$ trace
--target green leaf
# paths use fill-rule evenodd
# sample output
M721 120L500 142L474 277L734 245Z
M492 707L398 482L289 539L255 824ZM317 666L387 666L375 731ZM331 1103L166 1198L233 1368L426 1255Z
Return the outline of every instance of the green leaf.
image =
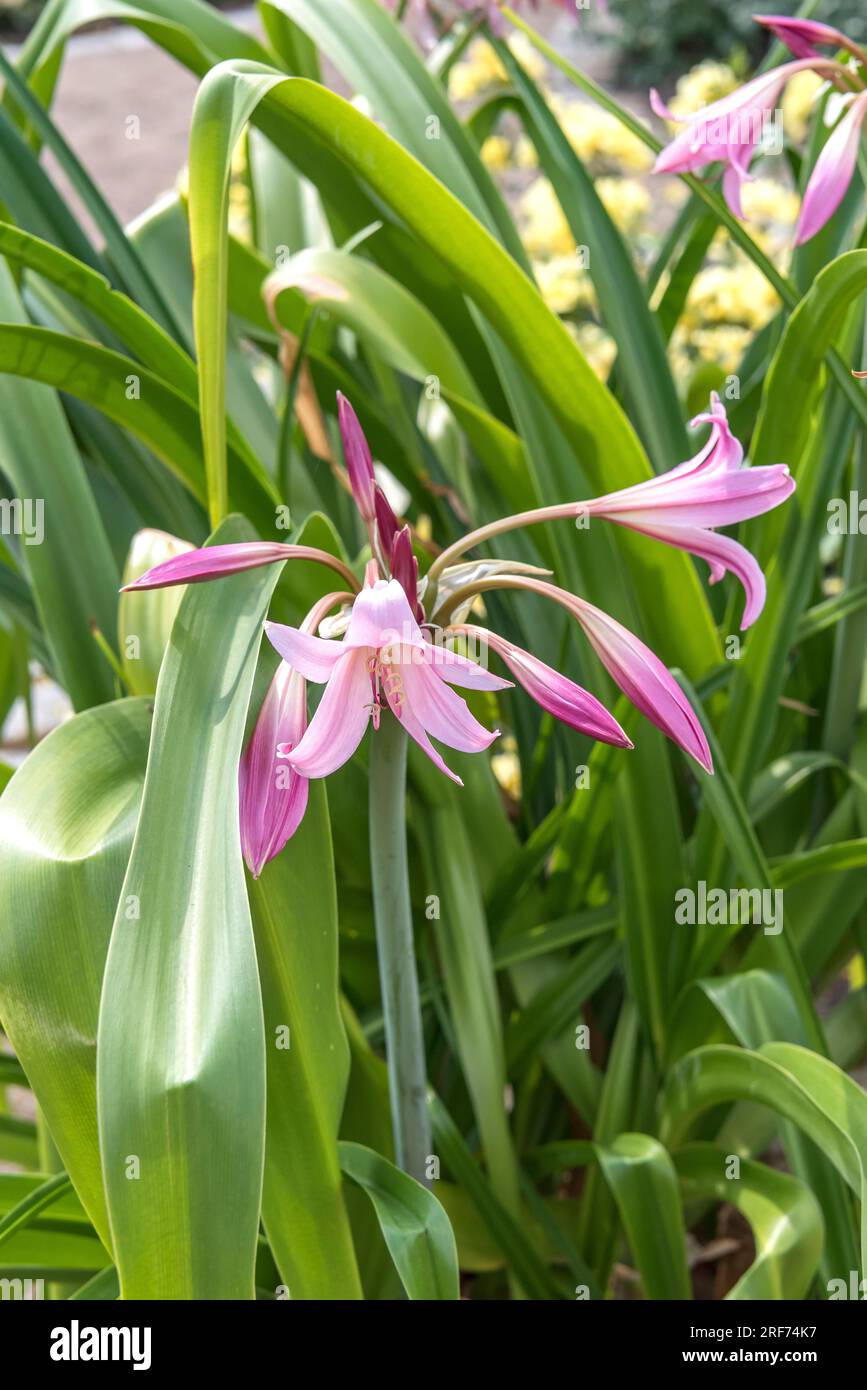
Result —
M592 181L538 89L504 41L495 41L494 47L522 98L517 110L539 155L540 166L552 184L577 245L592 247L588 268L597 294L602 320L618 345L616 373L623 384L627 401L657 472L665 471L689 456L690 451L662 334L650 309L630 253L596 191Z
M408 1297L414 1300L457 1300L459 1296L458 1263L454 1235L446 1213L432 1192L398 1169L381 1155L359 1144L341 1141L338 1146L340 1164L344 1173L366 1191L375 1209L383 1235Z
M98 409L149 446L197 500L205 500L198 415L194 404L174 386L129 357L98 345L47 329L7 322L0 325L0 371L58 388ZM267 534L273 531L275 507L279 499L273 484L259 465L229 449L233 462L231 500ZM38 391L36 386L0 383L0 391ZM117 586L116 575L104 590L112 594ZM81 566L76 566L76 584L81 585ZM113 620L103 631L114 629ZM48 399L42 393L33 399ZM139 395L129 393L133 386Z
M61 405L53 392L33 381L0 379L0 446L4 470L22 506L25 523L28 505L33 508L33 534L29 540L22 535L21 556L51 652L54 669L78 709L111 698L114 678L91 638L91 623L96 623L105 634L114 632L118 577L106 535ZM10 337L38 332L26 324L26 317L8 267L0 264L0 317L7 322L0 334ZM40 503L44 517L42 529L36 526ZM87 565L80 563L80 555L87 555Z
M861 1270L867 1268L867 1239L865 1159L867 1152L867 1097L857 1084L832 1062L802 1047L777 1042L767 1044L757 1051L719 1046L703 1047L681 1059L670 1072L665 1087L662 1132L663 1143L676 1144L698 1114L715 1105L737 1098L763 1104L798 1125L822 1150L862 1203L861 1234Z
M676 1173L668 1152L656 1139L644 1134L623 1133L610 1144L597 1146L600 1167L614 1195L647 1298L668 1300L691 1298L691 1287L686 1263L685 1238Z
M100 993L111 923L135 828L150 731L150 703L144 699L121 701L89 710L57 728L31 752L0 798L0 1017L47 1120L55 1144L88 1216L108 1249L111 1244L104 1202L97 1130L95 1049Z
M805 1183L765 1165L741 1157L736 1181L726 1175L731 1156L711 1144L691 1144L674 1154L674 1163L686 1202L710 1199L733 1206L750 1223L756 1247L756 1258L726 1295L726 1300L799 1300L807 1297L820 1260L824 1235L821 1209Z
M349 1071L349 1052L339 1010L337 955L337 910L329 818L323 783L312 782L304 821L283 851L265 867L260 878L248 884L264 1010L267 1066L267 1124L262 1216L274 1258L293 1299L353 1299L362 1296L342 1191L336 1139Z
M261 995L240 848L237 781L241 745L264 617L278 572L269 567L190 587L179 610L161 672L139 822L118 906L106 965L98 1032L97 1085L103 1172L123 1298L252 1298L265 1142L265 1052ZM213 537L215 544L249 539L249 529L233 519Z

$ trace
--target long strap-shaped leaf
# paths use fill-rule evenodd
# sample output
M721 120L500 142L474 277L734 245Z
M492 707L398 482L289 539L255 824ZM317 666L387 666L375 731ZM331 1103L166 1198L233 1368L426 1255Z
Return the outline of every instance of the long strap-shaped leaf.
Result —
M117 1266L124 1298L252 1298L265 1140L265 1055L262 1006L252 928L241 859L237 791L238 763L263 621L278 572L272 568L189 589L181 605L160 674L140 818L114 924L103 986L98 1036L97 1089L103 1172ZM220 529L213 541L224 544L245 539L250 529L233 520Z
M4 376L0 380L0 454L3 468L22 510L21 560L28 576L52 658L52 668L79 710L112 697L113 682L110 671L91 638L90 627L95 622L104 633L114 632L118 577L108 540L68 424L57 396L36 380L14 380ZM29 325L8 267L0 261L0 319L5 320L3 331L12 338L40 332ZM19 375L39 377L23 368ZM39 534L40 508L43 525Z
M385 1240L409 1299L455 1300L459 1297L457 1252L453 1232L447 1215L433 1194L378 1153L358 1143L342 1141L338 1147L341 1168L345 1174L364 1189L372 1202Z
M681 1138L697 1115L714 1106L736 1098L761 1103L798 1125L823 1151L862 1202L861 1249L862 1272L867 1266L867 1167L867 1097L857 1084L832 1062L805 1048L786 1043L768 1043L755 1052L727 1046L708 1046L685 1055L669 1073L664 1098L662 1137L670 1146Z
M0 798L0 1017L37 1097L65 1167L89 1217L107 1249L111 1245L102 1187L96 1117L95 1043L101 985L113 913L134 833L150 730L149 700L122 700L94 708L61 725L33 750Z

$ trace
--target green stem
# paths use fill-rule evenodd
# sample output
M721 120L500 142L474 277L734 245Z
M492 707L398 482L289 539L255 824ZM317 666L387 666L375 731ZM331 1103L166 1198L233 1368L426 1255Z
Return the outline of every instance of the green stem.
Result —
M396 1162L403 1170L427 1186L432 1185L425 1173L432 1145L426 1102L426 1066L414 948L407 859L405 806L407 735L390 711L383 711L381 727L372 735L370 761L370 845L375 920Z

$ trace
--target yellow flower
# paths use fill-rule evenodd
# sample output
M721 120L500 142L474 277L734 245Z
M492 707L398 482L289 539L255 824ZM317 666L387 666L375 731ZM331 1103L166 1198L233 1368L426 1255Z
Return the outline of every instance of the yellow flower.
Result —
M533 270L542 296L550 308L558 314L572 313L578 307L590 309L595 305L595 292L589 275L579 264L574 254L533 262Z
M525 35L514 31L507 40L508 46L512 53L533 81L538 83L545 77L547 68L546 61Z
M533 142L525 135L521 135L515 145L514 158L516 167L524 169L529 168L534 168L538 166L538 156Z
M652 152L614 116L590 103L553 96L550 105L568 141L582 162L600 168L620 169L635 173L645 171L651 167L653 160Z
M706 59L692 68L678 80L675 94L668 106L673 114L682 118L687 117L734 91L740 83L733 70L728 64Z
M846 968L846 973L851 991L856 991L863 988L867 982L867 972L863 955L859 953L852 957Z
M476 39L469 48L466 58L454 65L449 74L449 94L454 101L467 100L493 86L501 85L508 80L506 72L493 47L483 39Z
M823 84L822 79L814 72L808 69L794 75L787 84L781 102L784 129L791 140L797 143L803 142L806 137L814 101L819 90Z
M485 140L481 149L481 157L486 166L492 170L502 170L508 168L512 161L512 146L506 137L498 135L492 135Z
M758 178L742 186L742 207L747 221L768 224L781 224L789 228L797 219L800 206L800 200L795 192L773 179L767 178Z
M517 751L517 743L513 737L508 735L499 742L500 751L491 757L491 769L501 789L516 801L520 801L522 792L521 779L521 766Z
M650 193L644 185L632 179L607 176L598 178L595 182L595 188L606 209L617 227L626 234L633 234L639 230L650 210L652 202Z
M778 297L759 270L749 262L733 266L710 266L701 271L692 282L682 321L688 329L696 329L706 325L726 323L742 325L754 331L764 326L780 307Z
M568 320L566 326L571 332L591 368L600 379L606 381L617 354L615 341L597 324L589 321L574 327Z
M576 245L551 183L546 178L539 178L527 190L520 202L520 208L524 221L524 242L531 257L544 258L574 255Z

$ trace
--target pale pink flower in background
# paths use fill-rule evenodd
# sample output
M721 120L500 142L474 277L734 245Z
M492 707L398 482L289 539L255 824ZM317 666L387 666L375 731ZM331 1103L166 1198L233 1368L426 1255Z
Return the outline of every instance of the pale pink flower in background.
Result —
M796 245L811 239L834 214L848 191L856 168L864 122L867 115L867 91L851 100L845 113L832 132L818 156L805 190L795 236Z

